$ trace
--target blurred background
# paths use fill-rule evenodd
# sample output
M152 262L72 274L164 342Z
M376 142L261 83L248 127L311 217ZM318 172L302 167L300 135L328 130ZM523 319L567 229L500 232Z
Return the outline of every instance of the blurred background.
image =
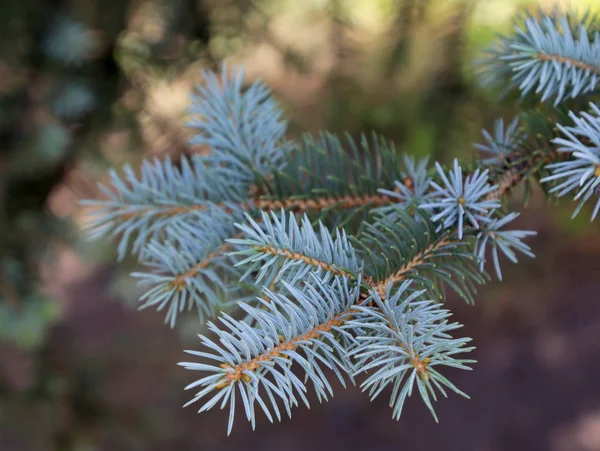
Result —
M294 410L293 419L274 426L262 418L255 433L241 420L227 440L225 413L217 411L197 415L193 407L182 409L190 395L182 390L195 377L175 365L185 357L181 349L196 347L201 325L192 316L176 331L164 326L162 312L136 312L139 290L129 276L134 262L116 263L116 249L108 242L89 242L81 231L83 216L78 200L100 196L96 183L106 179L108 169L154 156L178 156L207 150L188 146L190 133L185 127L188 98L203 69L217 69L222 62L246 65L247 79L261 78L271 86L290 119L290 135L326 129L356 135L374 130L395 141L399 150L444 161L470 154L482 127L489 127L496 117L511 118L517 110L514 97L503 100L477 84L472 62L499 32L510 31L510 19L525 3L504 0L2 0L0 18L0 451L238 450L517 450L600 451L600 225L588 223L589 214L570 221L573 205L547 206L544 199L535 195L520 219L520 226L539 231L530 243L538 258L505 267L505 283L492 283L482 289L475 308L449 298L449 305L477 345L475 371L450 374L450 379L471 396L471 401L454 396L438 402L438 426L418 399L410 400L400 422L393 421L384 396L372 403L355 387L341 389L330 403ZM597 1L571 1L562 5L600 9ZM534 3L550 9L560 2L548 1Z

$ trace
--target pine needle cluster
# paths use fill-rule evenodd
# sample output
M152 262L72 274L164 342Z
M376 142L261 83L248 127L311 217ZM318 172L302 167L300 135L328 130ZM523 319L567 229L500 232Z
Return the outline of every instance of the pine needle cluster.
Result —
M578 203L575 214L589 203L593 220L600 210L600 109L594 101L600 79L600 38L596 20L557 13L515 20L515 35L501 37L481 66L485 80L507 90L515 90L534 103L506 126L501 118L476 147L483 155L472 164L455 162L449 167L401 154L382 136L337 136L326 132L292 141L286 138L286 120L268 88L258 80L246 87L242 69L224 66L220 74L205 73L205 82L193 97L191 126L199 131L193 142L211 147L210 155L144 163L139 174L129 167L112 173L105 200L86 201L95 209L88 225L93 237L117 236L119 257L136 254L143 269L134 274L147 288L140 306L166 311L166 321L173 328L182 310L196 309L200 320L208 323L209 333L200 336L201 350L187 351L196 360L180 364L200 377L186 388L196 392L188 404L197 404L201 412L216 407L229 409L228 433L232 430L237 405L253 426L260 411L271 421L280 420L299 404L309 405L307 394L311 389L321 402L334 395L330 379L357 384L372 397L389 396L394 419L401 416L406 398L417 392L436 419L433 401L451 392L467 396L443 375L447 368L470 369L470 338L455 336L461 325L453 321L443 302L448 288L472 304L478 286L489 280L488 269L501 279L503 261L517 262L517 255L534 256L525 239L536 232L510 228L519 213L508 209L506 199L518 185L540 185L550 197L571 195Z

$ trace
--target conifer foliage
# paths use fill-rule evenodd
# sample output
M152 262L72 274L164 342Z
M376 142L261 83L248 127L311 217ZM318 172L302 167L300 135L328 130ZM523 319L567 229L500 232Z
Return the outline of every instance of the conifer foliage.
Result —
M135 274L148 289L141 298L142 306L166 311L166 320L173 328L182 310L196 308L202 321L208 321L208 332L200 337L200 350L186 351L196 359L180 365L200 375L186 388L196 390L189 404L196 404L201 412L216 407L229 409L229 433L239 408L253 426L260 411L271 421L279 420L299 403L309 405L307 393L312 390L321 402L333 395L330 379L358 384L372 398L389 395L393 418L400 418L406 398L417 392L436 419L433 401L451 392L467 396L443 375L448 368L470 369L470 338L455 335L461 325L450 321L451 313L442 305L447 287L472 303L477 287L488 280L488 268L501 280L503 260L517 262L518 254L534 257L524 239L536 232L510 229L518 213L509 211L505 199L519 183L540 183L550 197L570 195L578 201L576 214L589 203L594 220L600 209L600 110L595 100L600 74L600 35L594 18L557 13L533 15L515 21L515 35L501 37L482 65L485 81L497 81L533 101L534 109L525 110L506 127L502 118L476 147L485 155L476 165L455 162L448 168L402 155L382 137L338 137L330 133L288 141L282 111L265 85L257 81L246 87L241 69L224 67L219 75L208 73L193 99L191 126L199 130L194 142L210 146L212 154L185 159L145 162L138 176L129 166L121 173L113 172L106 200L86 201L96 210L88 223L94 237L117 236L120 258L133 252L143 268Z

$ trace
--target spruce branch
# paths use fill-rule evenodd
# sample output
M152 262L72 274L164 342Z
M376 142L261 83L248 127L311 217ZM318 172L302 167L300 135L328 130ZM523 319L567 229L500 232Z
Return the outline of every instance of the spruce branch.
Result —
M321 133L316 139L308 135L303 136L295 150L288 155L288 160L282 169L274 172L272 177L261 186L261 191L266 193L260 206L275 209L285 208L296 213L308 213L330 226L343 227L356 219L357 221L366 219L371 209L391 204L395 200L378 190L393 188L396 181L402 179L402 166L398 155L392 143L375 134L369 139L363 135L359 142L347 134L344 141L330 133Z
M283 212L280 217L264 213L262 223L240 228L251 238L247 240L234 240L236 245L249 248L240 252L250 256L245 263L251 262L258 256L271 254L259 249L271 239L290 249L304 248L304 256L299 254L293 259L282 253L283 261L302 264L305 269L302 280L294 275L281 282L284 289L278 293L263 289L268 300L260 299L260 308L243 304L239 306L257 323L254 328L225 314L221 315L222 329L211 323L210 328L219 338L220 344L201 336L202 343L214 353L187 351L192 354L220 362L220 367L187 362L181 364L187 368L216 374L203 377L187 387L203 387L191 403L217 392L199 411L207 410L222 398L226 400L234 396L236 385L244 404L248 420L255 424L254 404L259 403L269 420L273 421L272 413L261 400L261 389L271 398L273 411L280 420L279 408L271 396L276 393L281 399L288 414L292 405L296 405L294 392L309 406L304 394L306 389L292 373L292 364L297 362L315 386L318 398L325 397L324 385L327 379L320 369L318 361L311 361L308 367L304 357L291 358L301 351L303 356L308 352L305 343L320 350L313 357L335 372L342 379L340 369L351 375L356 371L350 357L356 344L356 337L364 336L365 330L358 321L352 320L361 307L392 298L391 302L397 304L415 277L420 278L419 272L428 269L435 273L440 272L431 261L439 262L442 257L457 257L448 240L438 240L416 253L388 278L380 281L363 271L364 264L357 262L356 253L349 243L337 236L338 246L330 234L322 225L318 236L305 216L300 229L292 215L288 223ZM428 362L439 366L448 360L442 353L451 351L448 345L426 348L421 359L413 352L410 362L421 372L428 370ZM347 255L351 256L357 275L339 275L337 269L328 266L340 261L347 261ZM296 328L298 308L313 321ZM311 260L318 254L329 255L327 269ZM453 388L438 372L433 372L436 387L441 383ZM231 429L235 401L230 400L230 421L228 433ZM271 340L249 343L253 338L271 336ZM270 276L262 275L267 280L272 280L280 274L269 270ZM438 320L439 314L435 312L429 321L433 324ZM283 336L280 331L292 329L293 334ZM271 259L265 266L275 266L276 259ZM459 348L464 341L449 342ZM425 403L432 409L429 397L424 396ZM409 296L406 302L411 304L416 296ZM405 220L418 224L416 220L407 216ZM335 345L329 341L323 345L321 339L334 340ZM396 282L404 282L399 288L393 289ZM410 391L413 380L409 380L406 390ZM475 257L468 253L468 261L472 263ZM318 313L312 313L317 305L320 309ZM337 337L330 332L337 332L341 337ZM334 251L343 250L342 256ZM481 276L474 271L470 275ZM421 342L415 336L414 343ZM430 336L437 336L433 330Z
M244 279L254 272L258 272L254 283L267 286L282 279L293 285L305 277L309 271L324 272L354 278L361 271L356 254L344 232L337 229L334 236L320 223L318 233L314 230L308 217L304 215L299 224L293 213L287 214L283 209L278 217L273 211L270 215L262 211L260 224L256 222L247 214L247 224L237 224L245 238L232 239L228 242L242 248L232 254L243 258L235 265L240 266L246 265L248 269L240 280Z
M191 354L217 363L213 364L186 362L181 363L186 369L208 372L208 375L189 385L186 389L197 388L201 389L187 405L211 396L200 408L200 412L210 409L220 401L222 408L229 403L230 414L228 433L232 431L237 391L242 399L247 419L255 426L255 404L259 406L271 422L276 418L281 421L281 406L291 417L291 407L298 404L298 398L308 407L306 382L311 381L319 400L326 399L334 393L321 367L329 368L337 374L341 382L353 372L353 365L335 334L349 335L340 328L358 298L359 289L346 278L337 277L332 281L312 277L303 290L283 282L290 296L266 291L269 301L258 299L263 309L242 303L241 307L258 325L254 328L225 314L220 319L223 329L210 322L208 327L218 336L219 344L205 337L200 337L208 351L185 351ZM307 377L304 382L293 373L292 364L301 367Z
M198 95L192 97L192 105L190 109L191 119L187 126L197 129L198 133L190 142L194 145L208 145L212 152L208 159L214 167L225 165L237 173L237 178L250 183L256 178L256 174L271 174L273 167L280 166L285 155L289 149L289 145L284 138L287 126L286 122L282 119L282 112L267 86L260 81L256 81L244 90L243 86L244 70L238 67L234 68L230 74L227 65L223 64L220 77L208 71L202 71L205 85L197 85Z
M497 119L494 123L493 135L485 129L481 132L485 140L485 144L475 144L474 148L485 154L492 156L483 160L484 165L505 164L508 158L514 154L520 147L527 136L519 125L519 117L517 115L505 129L504 118Z
M541 102L554 98L554 105L558 105L564 98L574 98L594 91L600 80L600 34L596 31L591 39L586 28L582 23L575 23L563 14L545 15L541 18L527 17L523 25L515 24L516 35L512 37L502 37L495 48L489 50L489 56L480 62L483 71L488 73L487 81L498 81L503 83L503 78L511 80L508 89L518 88L523 96L531 92L541 95Z
M348 144L355 156L351 160L335 135L322 135L323 149L306 136L303 149L289 153L284 165L288 170L271 167L272 177L257 176L256 184L251 184L245 179L240 179L239 171L228 167L226 158L218 153L209 157L193 156L190 160L182 157L179 168L169 160L144 161L139 178L130 166L124 166L124 177L119 176L116 171L111 171L111 187L100 185L101 190L109 200L87 200L82 203L93 208L86 226L92 239L110 235L119 237L119 259L125 256L132 240L134 253L138 253L149 239L161 236L167 226L173 228L175 223L189 224L208 211L211 216L219 209L232 216L231 225L239 215L247 212L258 218L260 211L278 211L283 209L297 213L310 213L329 220L333 211L341 212L346 219L339 226L361 211L367 212L372 208L392 203L393 199L377 192L377 188L393 185L394 177L400 169L394 148L375 135L372 148L363 136L362 149L365 156L361 159L357 144L348 136ZM347 179L347 172L351 170L354 175ZM390 171L384 168L399 168Z
M419 205L424 209L435 212L432 221L442 221L442 228L449 228L458 225L458 238L461 239L463 235L463 225L466 218L474 228L480 228L479 222L483 224L489 221L489 213L494 209L500 207L500 203L493 199L488 199L486 196L495 191L497 187L488 184L488 170L481 171L477 168L474 173L467 176L463 183L463 174L457 160L455 158L453 168L448 178L441 166L436 162L436 168L443 182L444 188L432 180L431 185L435 190L434 201Z
M112 190L105 185L98 185L108 200L84 200L82 204L92 208L86 227L91 238L99 238L107 235L119 236L118 253L120 260L125 256L131 243L133 253L139 253L149 240L161 237L167 227L174 228L191 224L208 217L236 216L244 211L238 206L243 200L241 185L237 185L234 178L231 183L224 183L225 180L231 180L227 171L217 168L209 169L200 157L194 158L190 161L183 156L179 168L169 159L143 162L139 177L129 165L125 165L123 178L112 169L110 174Z
M140 310L155 306L159 312L167 307L165 322L168 322L171 328L175 326L177 315L186 309L196 307L201 321L215 316L224 306L225 300L235 299L248 301L252 297L244 294L238 282L240 275L235 269L235 260L227 256L224 251L227 246L218 244L222 241L216 236L191 237L180 233L177 235L179 244L153 240L145 246L140 262L145 271L133 272L132 277L138 279L141 286L149 287L139 300L141 303Z
M428 296L440 300L444 298L444 286L448 285L469 304L474 302L473 296L476 290L476 286L486 281L485 275L476 269L476 258L471 250L469 241L460 239L456 231L435 231L431 219L424 215L412 214L398 206L395 214L378 216L374 222L366 226L364 231L353 240L355 245L365 260L367 271L378 283L375 289L383 299L385 290L394 284L409 279L413 280L416 287L427 291Z
M520 241L525 237L536 235L535 231L511 230L499 230L504 226L519 216L519 214L512 212L500 219L495 219L490 223L485 226L485 228L478 232L475 252L480 260L480 269L483 270L485 261L485 253L488 245L492 247L493 262L495 271L499 280L503 280L498 255L498 249L510 260L514 263L518 263L515 253L517 251L531 258L535 258L529 246Z
M203 360L180 364L203 374L187 388L199 390L189 403L201 402L200 411L229 406L231 433L237 399L254 428L259 409L273 422L301 402L308 405L307 388L312 385L320 402L333 394L327 373L331 371L344 383L366 373L360 386L374 398L390 387L394 419L400 417L405 400L416 389L435 418L432 401L449 390L465 395L439 372L441 367L467 368L471 362L458 355L470 351L469 338L453 338L450 333L461 326L448 321L450 314L440 303L447 285L470 303L477 287L486 281L486 254L490 254L495 274L502 280L499 254L516 263L518 254L534 257L524 239L535 233L507 228L517 216L504 201L522 181L527 188L539 180L558 196L573 193L580 206L597 195L600 184L600 109L592 103L590 113L580 113L576 105L595 92L600 65L600 37L570 15L528 17L513 37L503 37L485 69L495 78L506 77L508 89L517 88L537 103L536 110L523 112L506 126L503 120L496 121L493 132L483 131L484 144L475 145L486 157L461 166L455 159L450 169L399 156L391 143L378 136L342 139L328 133L291 142L284 139L285 122L265 86L257 82L245 90L240 72L230 77L224 67L220 78L207 74L192 109L199 132L195 142L211 146L211 155L184 161L180 169L169 163L145 163L139 179L126 169L126 180L113 176L115 191L107 201L96 203L104 216L91 225L96 235L122 234L118 254L123 255L130 246L150 270L137 276L152 287L142 298L145 306L168 307L167 320L173 324L179 310L195 305L207 317L221 312L217 322L208 324L214 339L201 335L202 351L187 351ZM224 304L237 304L244 319L222 311ZM559 106L543 104L552 97ZM592 219L600 208L596 199Z
M569 115L574 125L570 126L557 125L559 129L565 137L557 137L552 142L558 146L557 152L571 155L572 159L551 164L546 167L553 173L542 179L542 183L557 180L561 180L559 184L551 189L549 193L556 193L559 197L574 191L578 191L574 198L580 201L573 215L574 218L581 210L584 204L594 195L597 199L591 217L593 221L600 210L600 109L594 103L590 104L592 114L583 111L579 117L571 111Z
M428 159L422 159L418 162L409 155L404 154L403 161L405 169L401 173L401 179L394 181L394 190L389 190L384 188L379 189L379 193L386 196L389 200L389 205L376 209L379 213L392 219L398 210L398 206L411 211L430 200L433 196L431 189L431 184L432 178L427 169Z
M352 319L345 326L349 328L358 327L373 332L356 337L357 345L349 353L357 360L355 376L364 373L370 373L361 385L363 391L368 391L372 400L379 396L386 387L393 386L390 405L393 409L393 418L399 421L406 397L410 397L416 384L420 395L436 421L438 421L431 400L437 400L436 390L446 398L445 387L467 398L466 394L461 391L437 370L440 366L444 366L470 370L466 365L476 361L456 358L456 354L469 352L475 348L464 346L472 339L468 338L454 339L447 333L463 326L456 323L448 323L449 311L441 308L439 304L422 299L423 291L410 291L411 281L405 281L393 295L389 284L382 295L376 291L372 292L369 304L355 307Z

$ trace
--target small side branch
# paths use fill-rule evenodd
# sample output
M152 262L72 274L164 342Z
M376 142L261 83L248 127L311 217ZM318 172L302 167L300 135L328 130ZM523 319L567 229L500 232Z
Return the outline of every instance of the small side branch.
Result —
M187 284L187 280L197 275L199 272L208 267L209 264L215 259L221 256L232 248L229 243L224 243L219 249L212 253L208 254L206 258L196 264L187 271L181 274L177 275L175 279L170 283L171 288L175 289L178 291L182 291Z
M405 265L396 272L383 281L373 285L373 289L377 292L381 299L385 299L385 295L388 285L405 280L407 275L410 271L415 270L420 265L424 263L430 257L431 253L451 243L446 239L445 239L434 243L433 243L423 251L415 255L412 260Z
M338 208L349 209L362 207L368 205L375 207L386 206L394 201L388 196L379 194L352 196L348 195L339 197L318 197L314 199L297 199L273 200L261 199L256 202L256 207L262 210L268 210L275 211L283 209L299 213L322 210L332 208Z
M232 383L241 379L247 382L251 381L249 376L245 373L255 371L261 367L265 362L269 362L275 357L287 357L285 353L293 351L301 344L311 340L317 339L321 333L330 332L335 327L340 327L344 322L348 312L343 312L324 323L316 326L304 334L296 337L288 341L282 341L281 344L249 361L232 367L226 364L222 366L225 369L233 368L225 377L223 382L217 388L224 388Z
M556 54L552 54L541 52L539 52L536 56L537 59L541 61L558 62L558 63L570 66L586 71L600 75L600 67L595 66L573 58L566 57Z
M290 260L300 261L308 265L325 270L339 276L354 277L353 274L336 266L306 255L303 255L299 253L295 253L287 249L278 248L270 246L260 246L256 248L261 252L276 256L277 255L281 255Z

